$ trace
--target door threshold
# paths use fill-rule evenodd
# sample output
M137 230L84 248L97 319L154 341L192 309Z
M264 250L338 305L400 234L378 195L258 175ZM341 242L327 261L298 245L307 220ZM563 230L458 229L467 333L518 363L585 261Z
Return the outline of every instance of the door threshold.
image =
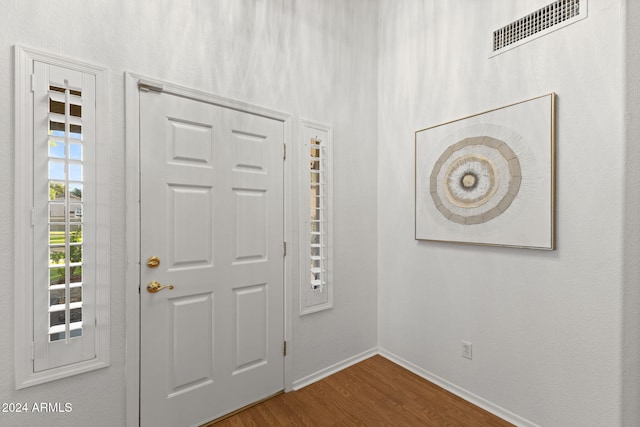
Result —
M206 423L201 425L200 427L211 427L217 423L222 421L235 415L247 409L257 405L273 398L279 395L284 393L284 389L257 401L249 404L236 410L229 413Z

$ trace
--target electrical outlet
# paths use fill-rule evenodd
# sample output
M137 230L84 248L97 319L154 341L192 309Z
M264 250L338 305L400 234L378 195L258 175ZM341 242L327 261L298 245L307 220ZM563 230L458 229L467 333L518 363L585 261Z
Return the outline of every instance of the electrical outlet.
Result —
M462 341L462 357L472 360L472 343L464 341Z

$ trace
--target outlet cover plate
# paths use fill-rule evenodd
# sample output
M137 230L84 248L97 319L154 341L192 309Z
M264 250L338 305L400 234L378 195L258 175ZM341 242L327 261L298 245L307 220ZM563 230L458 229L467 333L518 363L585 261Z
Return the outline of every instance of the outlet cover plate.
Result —
M462 341L462 357L466 358L470 360L472 359L472 343L464 341Z

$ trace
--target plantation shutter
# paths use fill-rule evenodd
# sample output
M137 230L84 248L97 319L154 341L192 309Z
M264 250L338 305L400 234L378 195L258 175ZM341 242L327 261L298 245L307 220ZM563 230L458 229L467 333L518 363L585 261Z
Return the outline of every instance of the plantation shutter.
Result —
M34 316L33 334L34 342L34 371L38 372L95 358L96 292L96 183L95 152L96 130L95 115L96 103L95 98L96 84L94 75L37 61L34 64L33 84L34 108L33 118L34 140L33 238Z
M332 134L329 127L321 124L303 121L303 144L301 168L303 175L302 192L307 193L302 196L303 204L301 226L302 230L301 239L303 262L303 274L300 290L300 314L308 314L333 307L333 287L331 269L332 215Z

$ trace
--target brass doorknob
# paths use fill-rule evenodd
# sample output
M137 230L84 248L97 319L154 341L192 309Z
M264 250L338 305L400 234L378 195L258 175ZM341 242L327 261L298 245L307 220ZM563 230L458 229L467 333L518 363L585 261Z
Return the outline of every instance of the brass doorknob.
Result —
M147 286L147 291L150 293L156 293L166 288L170 289L168 290L173 290L175 286L171 285L162 285L156 281L151 281Z

